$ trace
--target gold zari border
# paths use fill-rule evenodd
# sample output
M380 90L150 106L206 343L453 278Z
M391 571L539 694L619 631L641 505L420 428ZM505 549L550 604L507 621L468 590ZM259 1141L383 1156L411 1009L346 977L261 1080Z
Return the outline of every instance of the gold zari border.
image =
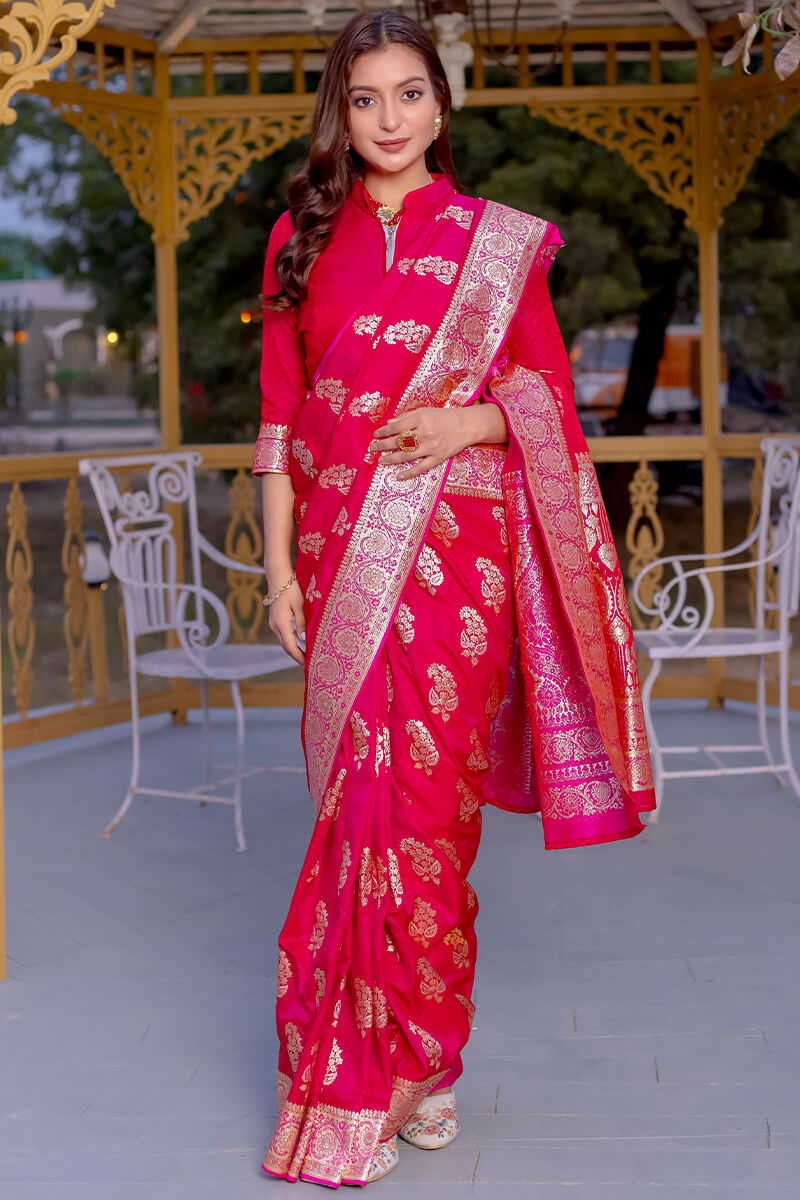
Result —
M397 1076L393 1077L391 1098L388 1110L372 1109L354 1110L323 1103L311 1107L291 1102L287 1099L293 1082L288 1075L278 1072L278 1119L276 1129L261 1168L270 1175L295 1180L302 1178L332 1185L366 1182L378 1143L394 1135L425 1096L434 1090L446 1073L441 1071L423 1081L405 1080Z

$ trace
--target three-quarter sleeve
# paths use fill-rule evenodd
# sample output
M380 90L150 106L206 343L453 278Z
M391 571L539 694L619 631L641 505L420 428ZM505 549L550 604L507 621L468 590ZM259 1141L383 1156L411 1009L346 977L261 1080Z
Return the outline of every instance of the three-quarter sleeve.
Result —
M547 274L557 251L564 243L557 226L549 224L535 262L530 270L523 295L508 331L506 347L512 361L531 370L556 377L554 382L571 384L570 362L554 311L547 281Z
M253 475L272 472L289 473L290 447L295 419L309 388L302 340L297 328L297 307L274 311L266 307L263 311L263 332L260 380L261 384L261 423L254 451ZM278 252L292 234L291 214L284 212L273 227L267 247L262 295L269 296L278 292L279 284L275 268L275 260Z

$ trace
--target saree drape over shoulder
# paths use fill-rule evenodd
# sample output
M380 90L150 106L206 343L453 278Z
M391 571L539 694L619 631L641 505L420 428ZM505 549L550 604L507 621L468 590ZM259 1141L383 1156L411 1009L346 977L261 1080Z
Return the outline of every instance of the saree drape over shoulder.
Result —
M291 473L299 525L296 572L305 597L307 624L306 689L302 731L310 789L319 814L280 942L278 974L279 1118L263 1167L274 1176L336 1184L365 1181L377 1142L394 1134L426 1094L457 1079L471 1020L477 901L467 877L479 845L482 803L541 814L548 849L630 838L643 829L638 813L655 805L624 584L596 480L574 408L568 361L550 302L545 274L562 239L554 224L495 203L464 197L439 177L406 197L392 267L385 271L383 234L358 183L310 277L308 298L297 311L265 312L261 426L253 470ZM473 446L421 476L401 481L398 467L380 465L367 448L378 423L424 406L462 406L481 401L500 404L509 429L507 446ZM263 292L275 292L274 255L292 231L286 214L272 230Z

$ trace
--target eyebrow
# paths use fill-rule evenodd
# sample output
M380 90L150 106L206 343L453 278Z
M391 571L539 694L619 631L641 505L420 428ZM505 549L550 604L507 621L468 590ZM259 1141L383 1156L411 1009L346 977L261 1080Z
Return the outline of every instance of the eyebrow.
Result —
M354 85L348 89L348 94L357 90L377 93L379 89L366 85ZM395 86L400 87L404 87L413 82L417 82L426 83L425 77L415 76L402 81Z

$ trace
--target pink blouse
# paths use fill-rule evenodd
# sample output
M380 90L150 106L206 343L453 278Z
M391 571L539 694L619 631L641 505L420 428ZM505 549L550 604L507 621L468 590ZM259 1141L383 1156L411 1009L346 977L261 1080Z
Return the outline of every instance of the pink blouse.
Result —
M359 180L346 201L330 241L311 269L306 298L296 307L278 311L264 308L261 374L261 424L254 454L253 473L288 472L293 427L322 357L340 329L361 307L365 297L379 284L385 272L385 241L382 226L367 208L363 183ZM544 260L545 270L531 270L520 305L509 329L506 348L512 360L534 370L554 372L569 377L569 360L553 310L545 274L556 248L563 244L556 226L549 227L550 254ZM445 176L436 176L433 182L405 195L404 214L397 227L395 261L403 257L406 246L414 240L439 203L456 190ZM292 220L287 210L278 218L271 232L266 253L263 295L276 294L279 286L274 266L277 253L292 234Z

